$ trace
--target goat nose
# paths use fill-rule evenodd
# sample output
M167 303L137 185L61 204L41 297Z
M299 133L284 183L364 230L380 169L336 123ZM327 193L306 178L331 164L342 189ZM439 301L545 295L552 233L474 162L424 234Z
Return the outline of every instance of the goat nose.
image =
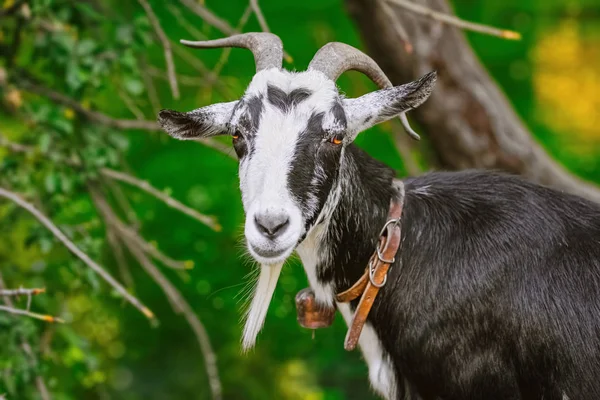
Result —
M281 213L266 213L264 214L257 214L255 217L255 223L259 231L265 236L271 239L273 239L283 233L289 224L289 219L288 215Z

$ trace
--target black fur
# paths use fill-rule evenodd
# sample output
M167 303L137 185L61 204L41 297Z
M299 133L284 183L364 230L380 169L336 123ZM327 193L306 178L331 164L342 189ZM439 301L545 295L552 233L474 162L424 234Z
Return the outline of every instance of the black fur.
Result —
M395 368L399 399L503 399L585 400L600 399L600 207L586 200L527 182L517 177L487 172L467 171L451 173L433 173L405 181L406 194L402 222L402 244L385 286L375 302L369 318ZM357 167L332 217L324 251L330 251L334 264L319 266L318 277L323 282L333 282L338 291L345 289L362 274L388 211L390 198L394 193L391 170L376 162L354 147L349 147L346 162Z
M239 138L233 141L234 150L240 160L248 154L252 154L254 151L254 138L259 126L264 106L262 96L253 96L251 97L241 99L236 106L232 114L235 115L239 110L243 110L243 114L239 117L238 126L231 126L232 134L237 135Z
M309 196L315 196L317 200L316 211L321 210L333 185L339 166L341 147L323 141L326 134L323 129L324 113L314 113L310 118L304 131L300 133L294 154L294 158L291 163L291 169L288 181L288 186L292 195L303 210L303 215L309 215ZM313 225L318 215L318 212L311 215L305 222L306 230ZM317 173L318 165L323 173L318 179L314 179Z
M307 99L312 93L310 90L302 88L295 89L289 93L287 93L280 89L272 85L268 85L267 92L267 98L269 102L284 112L288 112L290 110L296 105Z
M386 105L383 110L379 113L378 117L383 120L394 117L400 113L417 107L425 101L430 95L437 77L436 71L433 71L423 76L417 80L404 85L380 90L381 94L394 100ZM385 93L389 91L395 94L392 96Z

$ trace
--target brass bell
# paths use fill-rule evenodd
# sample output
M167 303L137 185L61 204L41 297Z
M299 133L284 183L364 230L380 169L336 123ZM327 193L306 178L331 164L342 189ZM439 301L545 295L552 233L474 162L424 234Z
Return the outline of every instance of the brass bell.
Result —
M336 308L322 305L317 303L315 297L313 290L310 288L306 288L297 293L295 300L297 312L297 319L299 324L303 327L311 329L324 328L331 326L335 317Z

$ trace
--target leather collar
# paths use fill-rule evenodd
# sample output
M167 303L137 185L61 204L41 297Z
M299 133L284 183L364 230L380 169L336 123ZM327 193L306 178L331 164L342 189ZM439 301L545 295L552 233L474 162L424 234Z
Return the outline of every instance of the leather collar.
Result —
M392 198L387 221L380 233L378 246L371 257L364 273L358 281L348 289L336 295L336 302L347 303L361 296L348 332L345 339L344 348L349 351L353 350L357 344L363 327L379 291L386 283L388 270L395 261L395 257L400 246L401 238L400 220L402 212L404 195L398 199Z

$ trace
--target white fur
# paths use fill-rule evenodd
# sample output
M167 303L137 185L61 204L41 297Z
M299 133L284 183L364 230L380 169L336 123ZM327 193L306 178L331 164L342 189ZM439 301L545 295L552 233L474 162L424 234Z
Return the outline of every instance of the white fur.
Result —
M359 340L359 344L361 351L369 369L369 378L373 389L385 399L390 400L396 399L397 389L396 378L391 360L389 356L383 349L381 342L372 326L367 321L363 328ZM347 303L337 303L339 309L347 324L350 325L352 320L352 313Z
M369 378L373 389L385 399L390 400L396 399L397 388L396 377L390 357L383 349L381 342L372 326L367 322L362 331L358 344L369 369ZM319 218L324 217L325 221L311 230L305 239L296 249L302 261L310 285L314 292L317 302L333 306L334 292L330 284L322 285L317 278L317 265L328 262L329 252L322 245L323 235L327 230L331 221L325 208ZM345 303L336 303L348 326L352 323L352 315L349 305ZM339 199L339 194L342 182L337 187L333 189L326 203L332 210Z
M256 339L258 334L262 328L275 287L283 265L283 263L272 265L261 265L259 278L257 282L254 295L246 317L246 321L243 334L242 345L243 349L247 351L255 345Z
M271 69L256 73L246 92L247 96L263 96L264 108L255 141L255 151L251 157L246 157L240 165L240 185L246 217L245 233L250 253L261 263L274 265L261 267L261 272L244 330L243 342L244 350L252 347L263 324L283 261L290 255L299 239L303 235L304 223L301 210L294 201L287 187L288 177L297 141L313 112L328 112L339 95L334 83L318 71L294 73L283 70ZM339 200L344 182L340 182L331 192L317 220L324 223L315 225L296 249L302 260L310 284L318 302L332 306L334 297L332 285L319 283L317 276L317 265L329 263L329 253L322 245L323 236L329 226L331 214ZM394 371L388 355L384 353L380 341L371 325L365 324L359 344L369 368L369 375L373 388L387 399L395 399L396 387ZM257 213L284 212L290 217L290 224L283 235L274 241L267 240L256 228L254 220ZM284 113L266 100L268 85L273 85L288 93L297 88L305 88L312 92L311 96L288 113ZM253 247L265 250L280 250L281 254L274 258L265 259L254 252ZM351 317L348 305L340 303L339 307L348 323ZM336 129L335 120L326 114L324 121L327 129ZM308 201L312 212L316 212L316 198ZM322 179L323 171L317 172L315 179ZM340 169L344 167L344 158L342 152Z
M264 108L254 142L255 150L252 156L247 156L240 165L240 185L243 203L246 214L245 234L250 254L261 263L276 263L284 261L292 252L299 239L303 235L304 223L302 213L289 192L287 183L297 141L313 112L325 112L329 111L338 94L334 83L319 72L311 71L296 73L275 69L261 71L255 75L246 92L246 96L262 96ZM310 98L299 104L286 114L267 101L267 89L270 84L288 93L297 88L305 88L312 92ZM282 235L274 240L267 239L258 230L254 222L256 214L283 213L289 217L290 224ZM260 256L256 250L275 252L280 253L275 257L266 258ZM309 205L316 209L316 197Z

